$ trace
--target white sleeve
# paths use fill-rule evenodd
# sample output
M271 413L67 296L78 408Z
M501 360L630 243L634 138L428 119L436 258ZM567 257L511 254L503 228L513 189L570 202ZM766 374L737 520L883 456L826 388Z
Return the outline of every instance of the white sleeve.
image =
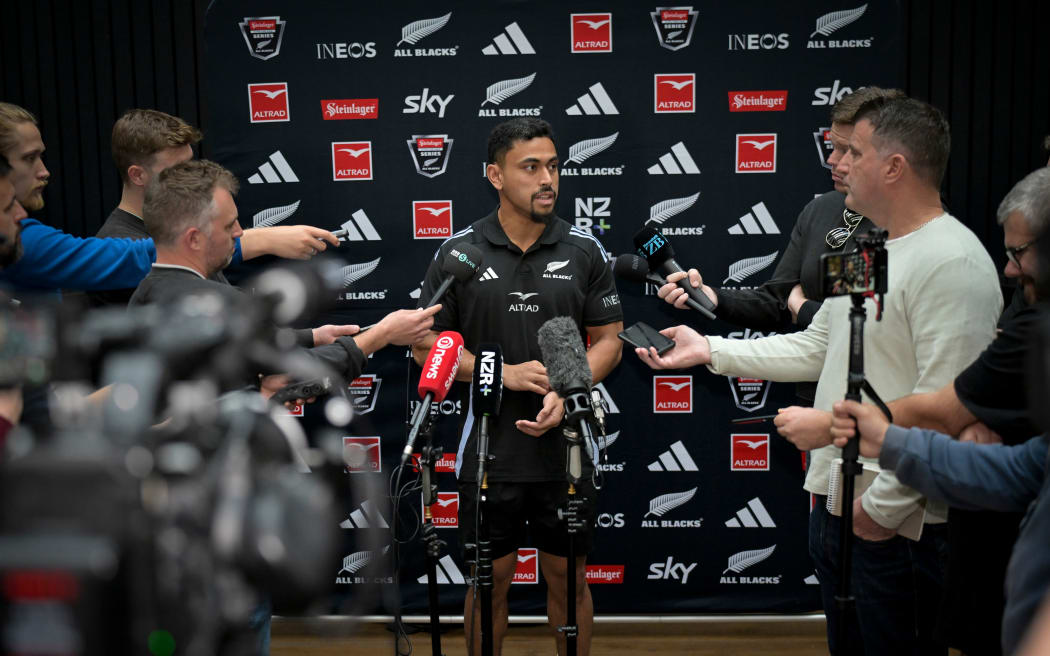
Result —
M797 382L818 380L823 367L828 344L829 304L824 302L808 327L804 331L749 340L731 340L716 336L708 337L711 350L711 364L707 366L711 372L722 375L733 375L767 379L779 382Z

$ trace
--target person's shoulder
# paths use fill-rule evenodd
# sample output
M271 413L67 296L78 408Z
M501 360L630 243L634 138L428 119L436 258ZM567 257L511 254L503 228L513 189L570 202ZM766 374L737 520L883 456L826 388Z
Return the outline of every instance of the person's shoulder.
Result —
M836 222L841 220L842 213L845 208L845 195L844 193L833 190L817 196L816 196L805 205L799 217L799 221L812 221L824 218L834 219Z
M150 237L142 221L133 215L117 207L107 218L95 236L101 238L119 238L146 239Z
M480 234L484 224L490 217L486 216L474 222L467 227L458 231L447 238L439 245L434 254L433 260L439 260L443 255L447 255L450 250L458 244L467 243L477 243Z
M608 262L608 257L606 249L591 231L570 224L562 219L555 219L560 222L559 228L562 232L562 241L576 247L585 253L590 257L599 259L603 262Z

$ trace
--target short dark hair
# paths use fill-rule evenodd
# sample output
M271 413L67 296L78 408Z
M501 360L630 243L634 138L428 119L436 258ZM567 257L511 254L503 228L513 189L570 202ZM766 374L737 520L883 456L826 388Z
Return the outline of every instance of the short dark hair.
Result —
M906 94L898 89L887 89L874 86L860 88L843 97L832 106L830 117L831 122L849 125L855 124L859 110L869 101L880 99L905 98Z
M154 155L167 148L198 144L203 134L197 129L179 118L157 110L147 109L133 109L128 111L117 120L113 128L111 142L112 155L123 183L128 183L128 168L133 165L145 166L149 165Z
M188 228L195 228L209 232L209 222L213 219L213 193L216 188L224 188L232 195L236 195L239 186L236 177L229 171L217 163L207 160L189 160L168 168L152 179L146 188L143 209L143 219L147 230L157 246L171 247Z
M0 154L0 179L5 178L11 173L12 169L6 157Z
M493 164L503 160L507 151L511 149L515 142L545 137L554 141L553 131L549 123L542 119L531 117L520 117L501 123L494 127L488 139L488 163Z
M911 98L877 98L865 103L857 112L856 123L866 119L873 125L873 144L881 151L889 145L899 148L920 177L935 188L939 189L946 170L950 149L950 130L948 122L940 110L927 103Z

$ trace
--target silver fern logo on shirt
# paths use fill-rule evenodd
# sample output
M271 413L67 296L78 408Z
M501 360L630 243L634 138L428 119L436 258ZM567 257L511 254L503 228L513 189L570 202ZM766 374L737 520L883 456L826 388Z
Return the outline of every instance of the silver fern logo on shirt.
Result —
M570 260L565 260L563 261L553 261L548 263L544 272L541 277L546 279L573 280L573 274L556 273L568 266Z
M674 492L661 495L650 500L648 509L641 522L641 527L646 528L700 528L702 524L702 518L690 519L677 519L673 520L663 519L664 515L686 504L694 498L699 488L695 487L682 492Z
M560 167L560 176L622 176L626 164L599 167L579 166L591 158L607 150L617 141L619 131L607 136L583 140L572 145L569 150L569 155ZM578 166L570 166L573 162Z
M452 13L450 12L445 15L417 20L402 26L400 39L395 46L394 57L425 57L454 56L458 54L459 45L448 47L420 47L412 48L406 46L415 46L421 41L445 27L451 19Z
M766 560L771 557L776 548L775 544L767 548L743 551L734 554L728 558L727 566L720 577L719 584L755 584L776 585L781 583L781 575L771 576L737 576L733 574L740 574L745 570Z
M486 87L485 98L482 102L479 111L478 116L482 118L489 117L507 117L540 116L542 105L534 107L506 107L500 106L506 100L523 92L531 86L538 74L534 72L526 76L501 80Z
M871 48L874 36L856 39L822 39L818 36L828 37L840 29L857 21L865 14L868 4L866 3L859 7L827 13L819 17L815 23L814 30L809 36L807 42L807 48L812 49L867 48Z

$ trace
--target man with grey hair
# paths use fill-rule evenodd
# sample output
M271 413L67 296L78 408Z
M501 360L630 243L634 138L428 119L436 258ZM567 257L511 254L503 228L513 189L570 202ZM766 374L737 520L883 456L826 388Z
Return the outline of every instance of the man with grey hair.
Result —
M925 500L918 492L901 484L891 472L881 471L854 504L853 588L857 613L842 619L834 599L840 579L839 538L841 520L826 509L831 471L840 450L830 445L831 405L845 395L850 341L850 298L826 299L806 331L751 340L734 340L702 336L682 325L661 331L677 345L663 355L637 348L636 354L654 369L707 365L715 373L788 381L818 379L814 408L805 410L805 425L793 441L800 449L813 450L804 488L818 497L810 518L810 553L816 567L828 623L829 648L833 654L944 654L947 648L933 638L933 621L942 593L946 506ZM867 102L858 115L846 154L840 162L848 205L888 232L888 282L880 321L874 321L875 299L867 299L868 318L865 327L865 376L885 400L937 389L954 378L993 339L1002 299L994 266L979 239L941 206L939 189L947 164L950 142L948 125L942 114L930 105L910 98ZM897 532L912 515L925 519L919 540L910 540ZM845 645L839 642L838 630L843 619L848 630Z
M207 279L228 263L235 250L235 241L242 233L233 196L238 190L237 180L228 170L210 160L190 160L170 167L159 173L147 188L144 206L144 221L156 244L157 257L150 272L141 282L130 299L129 306L169 302L186 295L203 291L212 291L240 300L240 291L230 285ZM432 316L442 307L438 305L431 308L416 310L398 310L387 315L369 331L352 336L336 336L334 340L322 342L317 339L316 329L296 331L297 345L312 348L312 352L330 363L350 380L363 370L367 355L390 344L409 345L426 335L433 322Z

